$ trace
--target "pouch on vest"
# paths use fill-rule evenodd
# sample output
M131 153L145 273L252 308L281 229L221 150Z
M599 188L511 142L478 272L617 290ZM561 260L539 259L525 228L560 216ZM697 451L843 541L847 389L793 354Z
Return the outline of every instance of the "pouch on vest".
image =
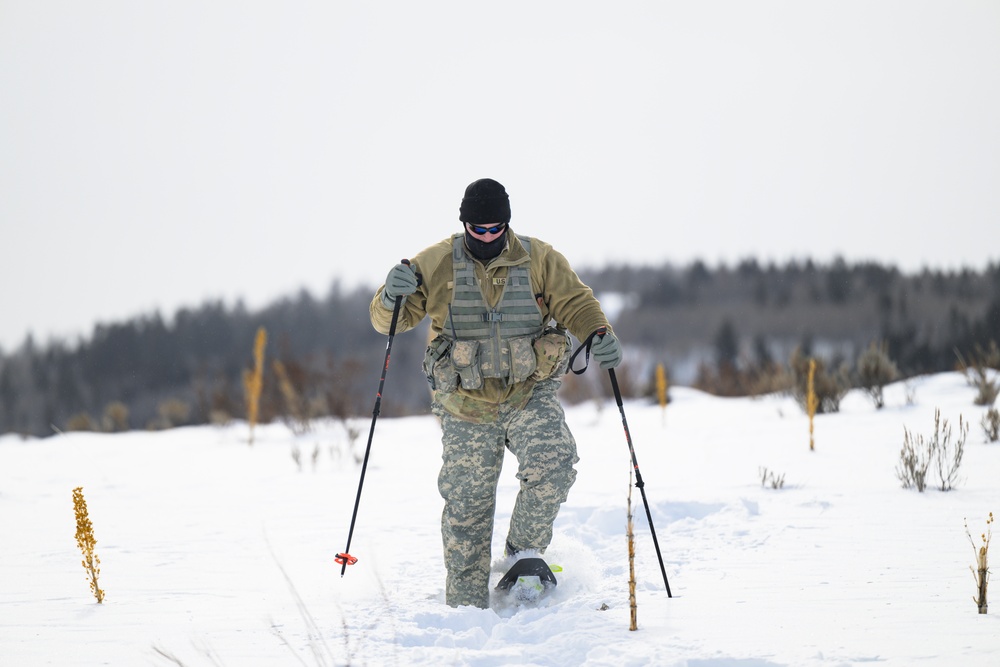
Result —
M423 363L423 370L431 389L443 392L453 392L458 386L458 372L449 354L451 343L451 339L444 336L437 336L429 344L425 352Z
M568 367L568 354L572 344L569 338L564 331L552 328L547 328L540 337L533 342L533 351L536 361L536 368L530 379L543 380L565 373Z
M530 337L520 337L509 340L511 360L510 363L510 379L512 383L522 382L528 379L536 370L537 365L535 352Z
M454 341L451 351L451 359L458 374L463 389L480 389L483 385L483 377L478 357L479 341L466 339Z

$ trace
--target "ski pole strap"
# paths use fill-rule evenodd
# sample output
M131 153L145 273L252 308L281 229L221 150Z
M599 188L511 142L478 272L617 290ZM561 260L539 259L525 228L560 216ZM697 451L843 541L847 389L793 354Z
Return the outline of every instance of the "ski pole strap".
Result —
M569 370L578 375L583 374L589 366L590 356L590 350L595 337L601 337L606 333L607 329L602 326L589 335L585 340L570 357L569 366ZM577 370L574 366L575 360L581 352L585 352L585 363L582 369Z

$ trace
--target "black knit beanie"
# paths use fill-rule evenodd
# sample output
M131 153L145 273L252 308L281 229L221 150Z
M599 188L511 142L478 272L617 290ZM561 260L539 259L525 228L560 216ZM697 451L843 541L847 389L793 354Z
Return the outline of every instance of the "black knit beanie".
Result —
M498 182L488 178L473 181L466 189L461 203L459 220L465 223L482 226L500 223L509 223L511 216L511 212L508 195L503 186Z

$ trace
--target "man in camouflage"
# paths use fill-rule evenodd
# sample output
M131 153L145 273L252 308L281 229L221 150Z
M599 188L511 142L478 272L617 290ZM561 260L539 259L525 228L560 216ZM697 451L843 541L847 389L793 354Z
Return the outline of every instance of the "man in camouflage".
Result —
M489 607L489 576L497 484L506 448L517 458L520 487L507 533L505 551L509 555L528 550L544 551L551 541L554 520L575 479L576 446L556 394L568 364L569 333L583 341L599 330L606 332L593 338L591 353L605 370L621 363L621 348L592 290L581 281L562 254L543 241L510 232L510 202L503 185L491 179L479 179L467 187L459 211L464 230L418 253L411 262L395 265L369 305L372 324L379 332L388 333L397 296L402 298L397 323L398 333L413 328L429 316L433 336L424 358L424 370L432 389L432 408L442 424L443 463L437 484L445 503L441 522L446 572L446 602L451 606Z

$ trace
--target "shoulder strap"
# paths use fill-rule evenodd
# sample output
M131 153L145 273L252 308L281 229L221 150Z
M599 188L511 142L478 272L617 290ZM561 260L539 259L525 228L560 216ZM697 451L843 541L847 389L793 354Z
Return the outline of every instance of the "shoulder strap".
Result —
M531 240L529 236L517 234L516 236L522 244L522 245L529 256L530 257L531 252L530 248L531 244Z

